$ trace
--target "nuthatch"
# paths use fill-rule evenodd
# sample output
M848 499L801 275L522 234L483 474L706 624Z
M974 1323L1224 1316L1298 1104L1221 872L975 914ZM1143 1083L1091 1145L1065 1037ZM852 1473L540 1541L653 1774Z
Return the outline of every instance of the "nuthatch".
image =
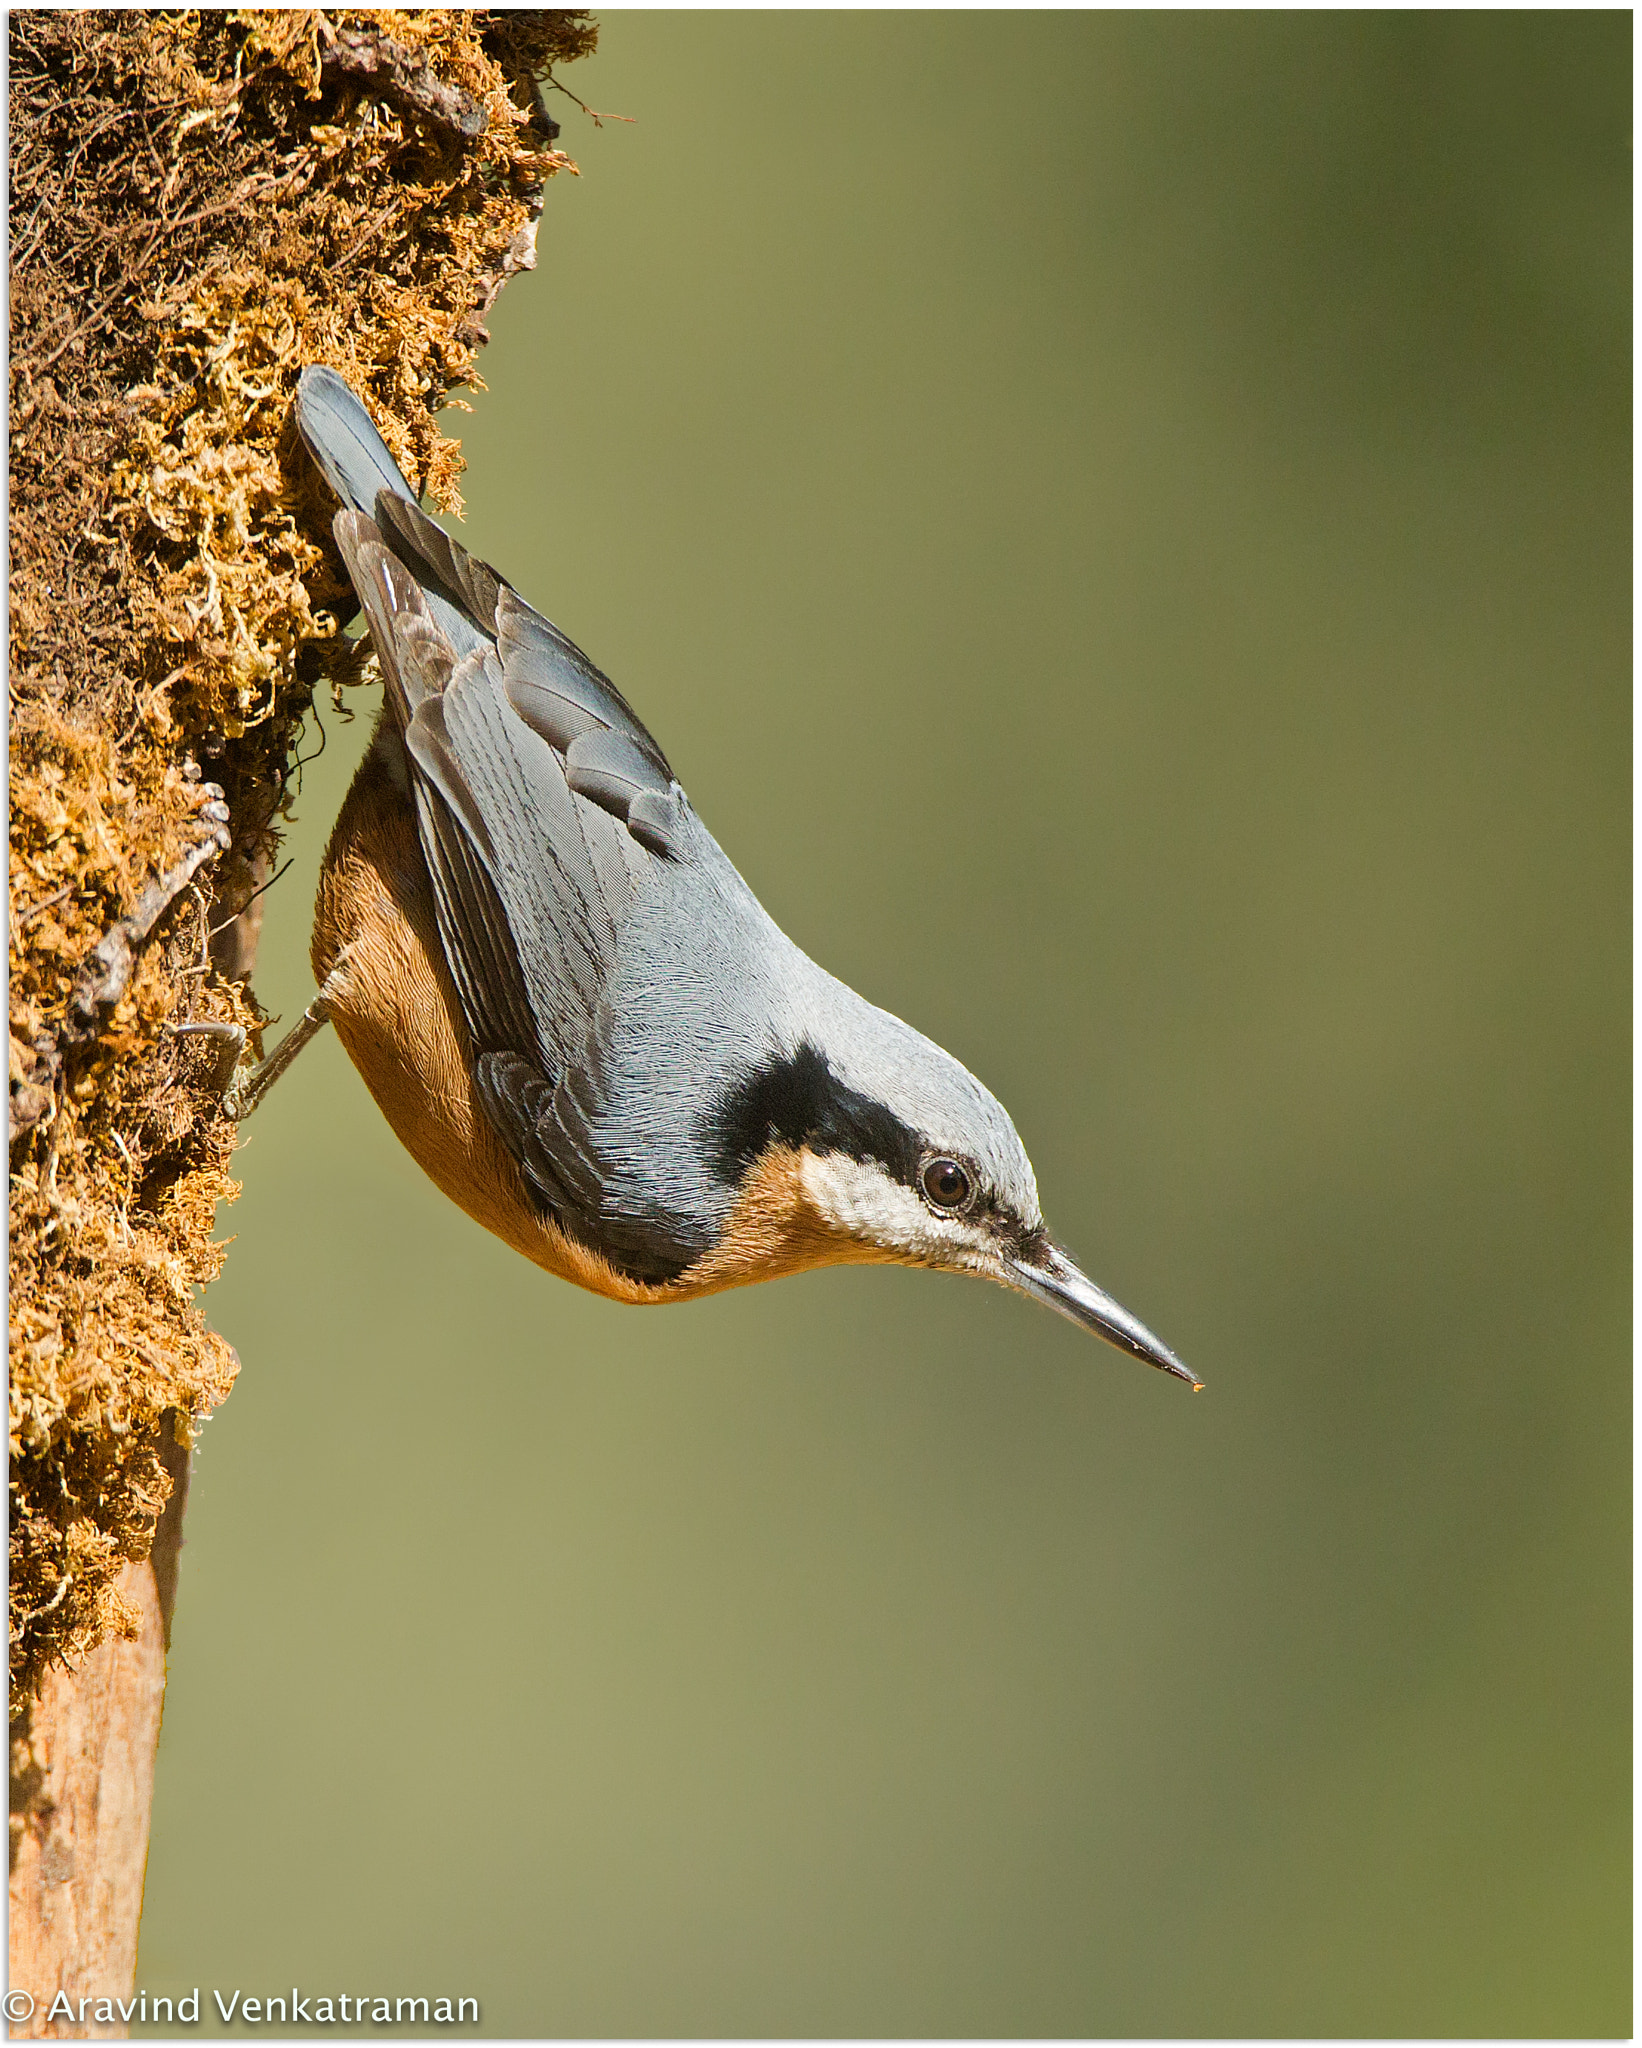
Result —
M665 1303L834 1262L887 1262L981 1275L1038 1299L1146 1363L1199 1385L1167 1347L1084 1275L1047 1235L1028 1157L1004 1109L954 1058L817 967L772 922L691 807L660 748L611 682L567 638L423 513L355 394L332 370L310 366L301 376L295 411L301 435L342 506L333 531L368 624L385 689L380 721L324 855L311 953L320 997L239 1096L243 1114L318 1026L329 1021L397 1135L434 1181L473 1218L548 1271L623 1302Z

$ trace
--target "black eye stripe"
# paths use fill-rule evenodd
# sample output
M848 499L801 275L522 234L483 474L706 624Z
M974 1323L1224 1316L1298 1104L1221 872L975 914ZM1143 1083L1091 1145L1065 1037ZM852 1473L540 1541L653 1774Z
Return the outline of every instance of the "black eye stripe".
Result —
M882 1103L850 1088L834 1074L824 1055L814 1045L802 1044L792 1054L775 1057L728 1091L705 1117L702 1128L718 1173L727 1184L738 1185L746 1170L773 1144L841 1154L863 1162L874 1161L903 1185L915 1187L923 1149L919 1136Z

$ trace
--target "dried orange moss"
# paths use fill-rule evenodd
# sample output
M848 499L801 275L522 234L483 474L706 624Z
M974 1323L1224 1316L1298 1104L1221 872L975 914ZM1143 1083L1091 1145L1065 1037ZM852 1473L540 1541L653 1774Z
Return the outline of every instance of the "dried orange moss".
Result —
M327 552L330 505L292 442L288 403L304 362L330 362L364 392L409 477L453 509L460 458L434 422L448 389L473 377L484 312L509 274L530 264L544 181L564 167L533 78L593 47L594 26L579 13L337 10L12 14L11 984L11 1634L14 1708L45 1666L132 1624L113 1586L122 1562L145 1555L170 1485L159 1453L165 1430L186 1435L229 1392L237 1362L196 1305L224 1255L213 1234L217 1204L232 1197L233 1131L217 1113L208 1051L167 1031L179 1019L256 1020L246 983L259 911L246 900L270 871L293 739L322 667L342 588ZM147 883L200 837L201 777L227 790L234 847L180 897L91 1042L64 1036L63 1021L79 963Z

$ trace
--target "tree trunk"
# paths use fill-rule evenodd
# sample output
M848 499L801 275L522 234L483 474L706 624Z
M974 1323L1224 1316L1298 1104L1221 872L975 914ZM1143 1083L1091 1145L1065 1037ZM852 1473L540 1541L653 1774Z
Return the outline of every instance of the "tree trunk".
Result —
M173 1441L173 1490L156 1528L150 1558L123 1566L118 1585L142 1616L137 1637L108 1637L74 1669L50 1669L13 1733L12 1814L16 1830L10 1876L10 1983L33 1998L36 2010L10 2036L120 2038L129 2031L123 2023L97 2024L96 2000L130 1996L135 1982L138 1932L153 1782L188 1474L187 1452ZM59 1993L75 2017L65 2019Z
M409 478L451 510L461 459L434 419L452 385L472 383L485 312L508 275L530 265L545 180L564 167L537 81L594 44L593 24L579 12L338 11L16 12L9 17L11 118L11 1672L12 1690L11 1971L12 2035L123 2035L112 2000L130 2000L190 1444L231 1388L239 1361L195 1305L223 1258L212 1236L235 1145L212 1040L174 1031L182 1022L258 1031L248 978L298 730L319 681L357 681L360 660L335 638L348 587L329 543L331 506L288 430L289 400L304 362L329 362L361 391Z

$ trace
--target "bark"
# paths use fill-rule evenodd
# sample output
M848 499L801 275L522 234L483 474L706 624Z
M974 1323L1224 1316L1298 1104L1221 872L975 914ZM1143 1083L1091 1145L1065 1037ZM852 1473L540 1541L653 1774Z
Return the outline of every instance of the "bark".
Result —
M125 2024L97 2025L94 2001L115 1996L129 2001L135 1976L155 1758L160 1729L188 1469L187 1452L174 1445L174 1488L157 1527L150 1558L123 1567L120 1589L142 1615L137 1636L108 1638L74 1669L52 1669L13 1733L11 1805L14 1833L9 1889L11 1937L10 1984L32 1995L35 2013L9 2029L11 2038L124 2038ZM49 2017L61 1994L76 2018Z
M10 1669L12 1694L11 1987L36 2001L14 2036L123 2034L78 2001L130 1998L189 1451L198 1429L230 1391L239 1361L196 1304L224 1256L214 1234L234 1148L213 1041L176 1025L260 1026L249 977L300 725L318 684L357 680L359 662L336 637L346 584L329 542L330 504L288 429L289 398L304 362L328 362L359 388L412 483L450 510L461 459L434 419L453 385L472 383L485 312L509 274L530 266L545 181L565 167L538 83L595 41L588 17L567 11L339 10L18 11L11 14L10 881ZM58 1991L74 2002L74 2021L48 2019Z

